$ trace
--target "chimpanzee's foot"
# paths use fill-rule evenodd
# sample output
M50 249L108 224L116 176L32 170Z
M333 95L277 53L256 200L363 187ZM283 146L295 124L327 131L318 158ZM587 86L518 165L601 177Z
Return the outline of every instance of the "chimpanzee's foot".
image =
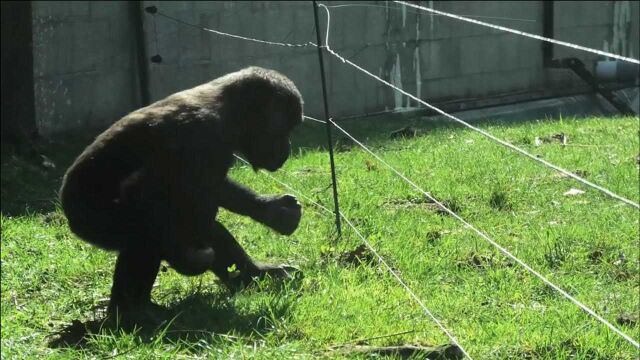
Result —
M220 280L230 289L234 291L240 290L247 287L257 279L262 279L268 276L274 279L293 280L293 279L302 277L302 273L300 269L294 266L286 264L281 264L277 265L273 264L255 263L253 267L250 271L246 271L230 269L229 274L224 278Z
M290 280L302 276L302 272L299 268L292 265L286 264L282 264L278 265L270 264L257 263L258 272L256 277L260 278L264 278L265 276L269 276L275 279L281 279Z
M118 302L112 300L109 304L107 312L109 315L118 313L123 314L140 312L149 311L161 311L165 308L150 301L136 302Z

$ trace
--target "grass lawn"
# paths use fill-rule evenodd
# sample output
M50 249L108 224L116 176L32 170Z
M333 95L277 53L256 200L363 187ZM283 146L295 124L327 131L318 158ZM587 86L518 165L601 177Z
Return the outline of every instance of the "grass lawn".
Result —
M214 275L186 278L166 268L161 271L152 295L155 301L180 315L153 332L125 333L105 331L92 335L83 346L48 347L47 342L72 322L100 319L109 293L115 255L89 246L73 236L53 201L62 173L88 140L68 139L45 148L56 169L44 168L2 150L2 358L231 358L364 358L360 355L327 350L331 347L365 338L368 345L436 345L450 342L382 265L375 261L349 262L343 255L361 245L360 239L343 223L343 238L337 239L332 218L304 200L305 212L299 229L290 237L281 236L250 220L222 211L221 219L256 259L294 262L304 270L304 280L282 283L265 281L234 295L221 288ZM640 340L639 211L599 193L458 126L402 120L345 121L342 125L404 174L534 268L636 340ZM341 209L428 307L476 359L636 359L638 350L507 258L452 217L438 212L436 207L368 155L339 136L336 160ZM634 201L639 202L639 124L637 118L551 120L507 125L484 123L480 127ZM296 132L294 156L274 176L322 205L332 208L328 154L322 148L323 125L307 124ZM272 180L239 163L230 176L262 193L290 192ZM409 123L420 131L416 138L390 139L389 133ZM562 133L569 138L565 147L550 136ZM575 196L562 195L574 187L586 192Z

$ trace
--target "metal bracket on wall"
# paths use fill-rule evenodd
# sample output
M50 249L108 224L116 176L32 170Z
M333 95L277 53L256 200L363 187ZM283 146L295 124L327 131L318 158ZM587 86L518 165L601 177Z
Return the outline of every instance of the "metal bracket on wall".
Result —
M627 115L636 115L632 108L619 98L609 89L603 86L600 82L586 67L583 61L577 58L571 58L555 59L553 44L546 42L542 42L542 48L543 66L546 68L555 68L570 69L584 81L592 87L592 89L603 97L622 114ZM554 37L555 22L554 5L554 1L543 1L543 36L550 38Z
M601 84L598 80L586 67L583 61L577 58L565 58L563 59L555 59L550 62L549 67L554 68L566 68L570 69L584 81L592 87L594 91L601 95L603 97L623 115L636 115L635 111L626 103L618 97L612 91Z

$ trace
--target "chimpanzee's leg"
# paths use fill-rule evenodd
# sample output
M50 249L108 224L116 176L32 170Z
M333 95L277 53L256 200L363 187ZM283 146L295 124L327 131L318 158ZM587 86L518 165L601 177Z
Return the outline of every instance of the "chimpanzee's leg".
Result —
M214 221L211 239L211 243L216 255L216 259L211 270L228 286L234 288L244 285L248 285L254 277L261 277L268 274L268 275L279 278L291 278L293 272L299 269L286 265L273 265L260 263L253 260L250 257L238 243L231 233L220 223ZM235 272L228 271L235 265Z
M158 272L161 259L159 251L152 246L146 246L142 243L133 245L120 251L116 264L113 280L109 310L113 314L116 310L120 313L128 312L134 310L140 309L151 303L151 291Z

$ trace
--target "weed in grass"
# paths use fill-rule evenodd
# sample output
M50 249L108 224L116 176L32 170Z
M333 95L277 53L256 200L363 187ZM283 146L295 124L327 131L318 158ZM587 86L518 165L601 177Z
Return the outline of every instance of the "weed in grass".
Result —
M616 318L616 323L623 326L631 328L635 327L638 323L638 319L639 317L637 313L635 314L629 313L625 313L620 315Z
M425 196L416 197L408 196L403 199L394 199L386 202L385 204L390 207L395 209L420 208L434 212L440 215L449 215L449 213L441 206ZM456 200L438 200L445 207L456 213L460 212L461 208Z
M416 137L418 134L418 130L410 126L408 126L403 128L395 130L391 132L390 137L392 139L407 139Z
M619 253L618 258L613 261L610 268L610 272L613 274L613 278L619 281L626 281L632 279L639 269L633 269L632 263L629 263L624 253Z
M428 244L434 244L438 242L442 237L442 233L439 231L428 231L425 237Z
M623 252L615 246L599 243L586 254L587 265L590 267L592 272L606 277L610 279L622 282L636 278L638 271L637 263L629 262Z
M561 240L551 241L551 244L546 244L542 250L545 261L550 268L554 269L560 267L567 259L569 251L566 244Z
M588 258L592 263L596 264L600 263L602 258L604 254L603 250L599 249L595 249L588 254Z
M509 201L506 192L498 190L494 190L491 195L489 202L489 205L493 208L497 210L504 211L508 211L512 209L512 206Z
M342 264L349 265L356 265L369 264L375 262L377 259L373 253L369 249L365 244L361 244L353 250L343 253L339 256L339 260Z
M469 254L464 257L456 262L458 268L469 268L479 270L485 270L491 268L497 269L498 268L513 267L514 265L511 261L505 260L501 257L496 257L495 254L481 254L476 252Z
M458 201L451 199L453 200L448 200L440 201L440 202L444 207L449 209L450 210L455 213L460 213L462 209ZM451 214L447 211L441 206L437 204L433 203L432 207L434 207L436 212L440 215L449 215Z
M386 202L387 205L394 206L399 208L418 207L423 205L427 205L433 202L427 198L423 196L418 197L412 196L408 196L402 199L393 199Z
M515 144L525 145L529 145L533 144L533 142L530 137L524 136L519 139L520 140L515 141Z

